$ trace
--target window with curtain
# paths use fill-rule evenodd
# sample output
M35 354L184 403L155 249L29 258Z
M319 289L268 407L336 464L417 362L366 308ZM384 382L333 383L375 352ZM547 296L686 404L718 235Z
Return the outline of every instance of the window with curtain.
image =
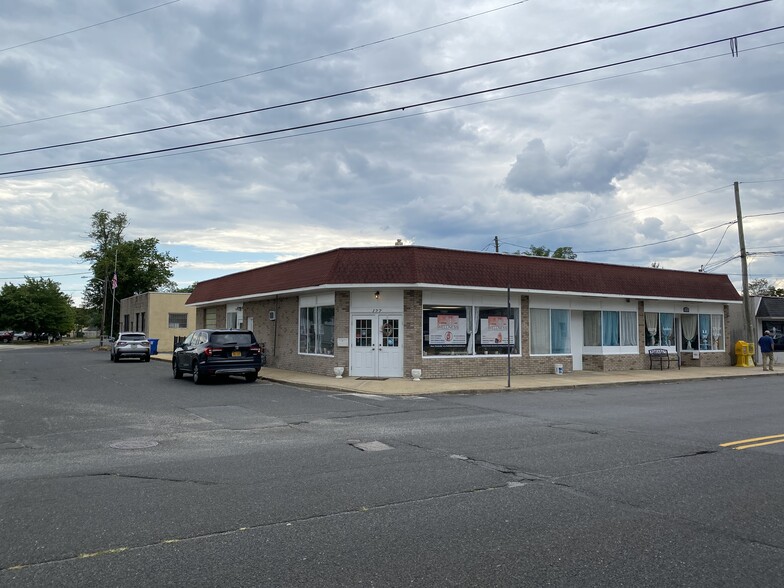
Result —
M675 347L674 318L674 313L659 313L659 319L661 335L661 344L665 346Z
M656 347L660 346L671 347L675 347L675 340L673 336L674 313L645 312L645 345L651 347Z
M681 317L681 339L682 349L687 350L697 350L698 326L698 315L684 314Z
M615 311L602 311L602 345L607 347L618 346L620 345L619 329L619 312Z
M584 346L601 346L605 347L636 346L638 340L637 317L636 312L622 311L583 311Z
M569 310L557 309L540 309L532 308L530 312L530 333L531 355L546 355L567 354L571 352L570 347Z
M697 337L698 337L700 350L724 350L723 315L715 314L699 314L697 323L698 327Z
M583 311L583 332L584 330L583 342L585 346L592 346L597 347L602 345L602 338L601 315L601 311Z
M637 323L637 314L634 312L621 311L620 314L620 321L619 325L620 329L620 342L621 346L636 346L638 341L637 332L638 334Z
M644 316L645 320L645 346L656 346L661 345L661 331L659 323L659 313L651 312L646 312Z
M299 334L299 354L334 355L334 306L315 306L313 307L300 307Z

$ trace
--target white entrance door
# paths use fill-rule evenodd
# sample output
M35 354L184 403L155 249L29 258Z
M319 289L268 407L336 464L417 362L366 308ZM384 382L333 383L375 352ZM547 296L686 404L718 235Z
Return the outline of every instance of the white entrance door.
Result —
M357 377L402 377L403 373L402 318L400 315L391 315L369 314L367 315L354 315L352 319L353 325L353 334L351 348L350 375Z
M583 315L582 311L572 311L570 328L572 360L573 371L583 371Z

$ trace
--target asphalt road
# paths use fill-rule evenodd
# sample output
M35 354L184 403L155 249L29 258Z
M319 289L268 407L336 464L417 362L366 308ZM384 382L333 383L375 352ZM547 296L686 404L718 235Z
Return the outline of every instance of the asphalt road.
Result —
M424 397L371 397L239 380L195 386L188 377L174 381L165 362L111 364L106 353L78 346L0 347L0 586L781 586L784 578L784 442L739 449L722 443L784 434L784 380L752 378L579 390Z

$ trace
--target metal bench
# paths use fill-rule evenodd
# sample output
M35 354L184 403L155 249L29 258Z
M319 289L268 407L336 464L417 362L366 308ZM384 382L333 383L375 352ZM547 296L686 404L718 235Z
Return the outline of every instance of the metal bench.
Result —
M678 358L669 354L668 350L663 348L655 348L648 351L650 363L650 369L653 369L655 361L658 362L660 370L663 370L664 364L666 363L669 370L671 361L675 361L680 369L680 363Z

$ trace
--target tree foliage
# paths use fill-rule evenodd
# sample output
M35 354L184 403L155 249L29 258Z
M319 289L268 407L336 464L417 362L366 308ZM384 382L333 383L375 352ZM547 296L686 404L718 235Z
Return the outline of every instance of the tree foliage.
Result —
M573 252L573 248L568 246L557 247L554 251L545 246L537 246L532 244L528 249L522 252L523 255L534 256L558 258L559 259L568 259L572 260L577 259L577 254Z
M784 297L784 289L778 288L773 284L770 284L767 279L761 278L752 280L749 284L749 294L752 296Z
M0 324L18 331L24 331L39 335L43 333L50 334L61 334L70 332L74 326L74 313L71 298L60 290L60 285L48 278L38 279L27 277L21 285L5 284L0 291Z
M158 251L158 238L139 238L132 240L126 240L123 235L128 223L127 217L123 212L113 216L107 210L100 210L92 215L91 231L87 234L94 242L93 247L82 253L80 257L91 264L92 278L85 288L83 298L87 307L93 309L105 309L102 325L108 325L113 315L115 331L120 321L119 310L120 300L133 295L173 287L171 279L173 275L172 266L177 260L167 252ZM116 289L112 286L116 269Z

